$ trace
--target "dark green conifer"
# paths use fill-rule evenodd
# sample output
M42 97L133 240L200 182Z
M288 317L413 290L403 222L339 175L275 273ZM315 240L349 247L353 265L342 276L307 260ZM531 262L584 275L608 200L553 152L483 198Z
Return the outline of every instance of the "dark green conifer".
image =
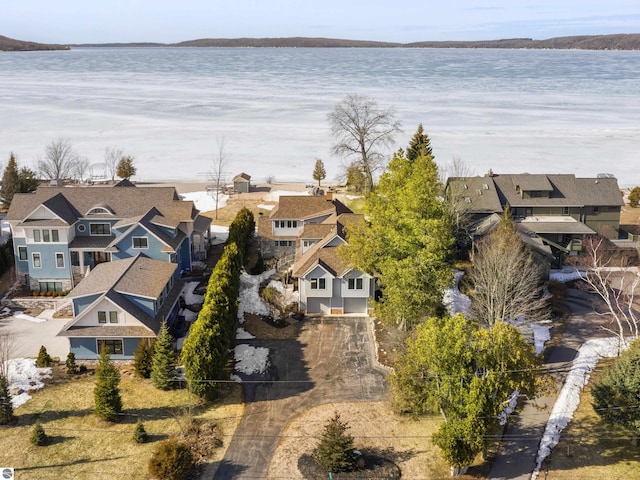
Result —
M176 355L173 346L173 338L168 330L165 322L163 322L159 333L154 345L154 350L152 364L152 368L150 377L154 386L159 389L164 390L169 390L174 386L175 372L175 367Z
M122 403L119 386L120 380L120 374L118 370L110 360L110 356L103 350L100 355L99 363L96 369L96 385L94 389L95 412L98 417L106 421L114 422L118 418L118 414L122 412Z

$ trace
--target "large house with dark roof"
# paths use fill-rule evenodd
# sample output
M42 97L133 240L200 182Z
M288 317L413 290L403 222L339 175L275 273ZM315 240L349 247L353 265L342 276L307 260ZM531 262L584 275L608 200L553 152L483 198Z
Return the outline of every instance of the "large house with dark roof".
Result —
M298 279L299 301L299 311L309 314L356 314L367 315L369 311L369 302L373 298L375 289L375 279L364 272L354 269L339 255L338 250L341 245L346 244L346 230L351 223L363 221L363 216L355 214L340 201L323 195L317 196L281 196L278 205L268 216L258 218L258 237L260 241L263 255L267 258L276 257L286 264L293 264L292 273Z
M102 263L129 259L141 254L153 259L174 264L178 272L191 269L193 260L202 258L206 253L210 219L200 216L192 201L181 201L174 187L139 187L124 181L114 186L73 187L40 186L35 192L15 195L5 219L10 225L13 238L17 279L33 291L68 291L77 286L93 268Z
M100 263L91 272L69 295L73 308L73 319L64 326L58 335L69 339L70 351L75 354L76 359L95 359L103 349L114 359L132 359L141 341L149 341L155 338L163 320L170 326L175 325L179 320L179 296L182 285L178 272L178 266L174 263L151 259L138 252L135 256L122 260Z
M446 187L446 195L456 201L468 217L469 235L473 237L483 235L508 207L522 237L527 237L527 243L534 245L541 251L547 249L553 258L552 266L561 267L567 255L573 255L581 250L583 237L597 233L616 240L619 236L620 212L624 202L616 179L609 175L600 175L595 178L578 178L571 174L494 174L490 172L485 176L449 178Z

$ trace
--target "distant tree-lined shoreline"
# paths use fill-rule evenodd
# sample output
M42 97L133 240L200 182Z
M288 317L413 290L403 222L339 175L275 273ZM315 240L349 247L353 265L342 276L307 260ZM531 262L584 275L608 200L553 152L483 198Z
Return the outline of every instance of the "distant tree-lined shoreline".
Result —
M594 50L640 50L640 34L611 34L607 35L590 35L557 37L541 40L525 38L473 41L427 41L403 43L324 38L300 37L266 38L220 38L198 39L175 43L136 42L132 43L104 43L53 45L22 41L0 36L0 51L59 50L67 50L74 47L215 47L264 48L489 48L512 49L571 49Z

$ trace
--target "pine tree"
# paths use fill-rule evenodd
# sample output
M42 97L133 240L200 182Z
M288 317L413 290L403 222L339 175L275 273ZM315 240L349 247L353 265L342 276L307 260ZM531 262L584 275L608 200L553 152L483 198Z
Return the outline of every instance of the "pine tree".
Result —
M38 446L44 446L47 442L47 436L40 422L36 422L33 428L31 433L30 440L31 444Z
M52 363L52 359L48 353L45 346L43 344L40 348L39 353L36 360L36 366L39 368L43 368L50 367Z
M315 165L313 173L313 179L317 180L318 182L318 186L322 185L321 184L321 180L325 179L326 177L326 172L324 164L322 160L321 159L317 159Z
M106 421L115 421L122 410L122 403L119 386L120 380L120 374L118 370L110 360L110 355L103 350L100 355L99 363L96 369L96 385L94 389L95 412L98 417Z
M424 157L428 156L433 158L433 154L428 135L424 132L422 124L419 124L418 128L414 135L410 141L406 154L407 159L412 162L414 161L419 157Z
M75 359L75 355L73 352L69 352L67 356L66 362L65 362L67 374L73 375L78 373L79 369L76 363Z
M12 151L10 154L9 160L6 166L2 177L1 186L1 196L3 204L7 207L11 202L15 193L19 191L19 173L16 159Z
M142 378L150 378L153 364L153 352L154 348L153 343L149 343L146 339L142 339L139 344L139 345L134 354L134 367L137 377Z
M12 422L13 418L13 408L11 395L9 391L9 384L7 379L2 371L0 369L0 425L6 425Z
M339 413L335 412L334 416L325 427L320 442L317 447L314 456L315 460L325 471L335 473L335 472L352 471L355 467L357 458L354 452L354 440L352 436L347 433L348 427L347 423L341 421Z
M168 390L172 388L175 377L175 365L176 357L173 345L173 338L169 333L165 322L163 322L155 343L152 364L152 368L150 377L154 386L159 389L164 390Z
M142 420L139 419L137 420L134 432L133 437L134 442L139 443L145 443L148 441L149 437L146 431Z

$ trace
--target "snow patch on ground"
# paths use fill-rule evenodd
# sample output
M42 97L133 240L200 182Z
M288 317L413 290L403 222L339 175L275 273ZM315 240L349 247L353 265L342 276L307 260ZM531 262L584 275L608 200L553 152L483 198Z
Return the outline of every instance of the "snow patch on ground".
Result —
M498 416L499 424L501 425L505 425L509 416L515 409L517 405L518 397L520 392L516 389L507 399L505 403L507 404L503 410Z
M191 192L180 194L181 198L186 201L193 201L195 206L199 211L203 212L216 211L215 192L198 191L196 192ZM229 196L224 194L219 194L218 199L218 209L225 207Z
M189 305L201 304L204 300L204 296L194 294L194 289L198 286L199 282L187 282L183 287L180 294L185 300L188 306Z
M452 286L444 290L443 301L450 315L454 315L460 313L468 315L471 303L471 299L466 295L459 291L458 284L464 273L463 271L456 271L454 274L455 284Z
M29 321L35 323L43 323L47 321L47 319L34 317L26 314L21 311L15 311L13 315L14 318Z
M276 205L272 204L258 204L257 207L261 209L268 210L272 210L274 209Z
M260 373L264 373L269 365L269 359L268 361L269 352L268 348L262 347L255 347L241 343L234 348L235 370L239 372L247 375Z
M562 389L554 405L541 441L536 460L536 465L530 480L536 480L540 471L541 465L545 458L551 454L551 450L558 444L561 432L566 428L579 404L581 390L587 385L590 375L600 358L617 356L619 349L619 338L614 337L610 338L591 339L584 343L572 363L571 369L567 376Z
M240 290L238 310L238 318L241 324L244 322L244 312L260 315L269 315L269 309L258 293L259 285L276 272L272 269L259 275L250 275L244 271L241 275L240 282Z
M240 340L253 339L256 337L250 333L240 326L239 328L237 328L235 339Z
M586 275L586 273L577 270L573 268L565 268L561 270L552 270L549 277L551 281L552 280L560 282L567 282L579 279Z
M45 378L50 378L52 374L52 368L37 368L35 364L35 359L16 358L7 361L7 377L12 398L12 406L15 409L22 405L32 398L28 392L44 388L45 384L42 380Z
M281 195L282 196L305 195L310 195L309 191L295 191L275 190L277 191L272 191L265 195L263 198L264 201L273 202L278 202Z
M551 339L550 331L551 329L551 322L547 321L546 322L534 323L531 326L533 331L535 354L537 355L541 354L544 350L545 343Z

